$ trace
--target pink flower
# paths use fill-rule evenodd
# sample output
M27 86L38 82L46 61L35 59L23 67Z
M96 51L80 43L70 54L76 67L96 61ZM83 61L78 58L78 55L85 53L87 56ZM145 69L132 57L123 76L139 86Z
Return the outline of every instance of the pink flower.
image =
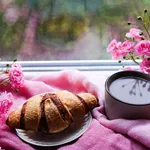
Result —
M120 56L120 54L118 48L121 43L122 42L118 42L114 39L115 40L112 40L108 46L107 51L107 52L111 52L112 58L112 59L116 59L115 60L119 58Z
M112 40L108 46L107 51L107 52L111 52L117 50L115 49L119 49L118 48L121 43L122 42L118 42L114 39L115 40Z
M133 51L135 43L128 40L126 40L126 41L122 43L119 47L120 53L125 54L125 55L130 52Z
M13 103L13 101L14 99L12 94L11 93L3 92L0 94L0 117L2 117L2 115L6 114L9 110Z
M108 46L107 51L107 52L111 52L117 49L117 42L114 38L114 40L112 40Z
M145 40L138 42L136 46L135 47L135 51L137 55L141 56L146 55L146 56L150 56L150 41L146 40Z
M11 67L10 71L9 72L9 76L10 84L13 88L18 89L21 87L23 87L24 82L24 78L23 73L21 69L21 66L18 64L13 64Z
M131 28L129 32L127 34L126 32L126 37L131 38L132 38L139 41L140 40L144 39L145 38L142 34L141 36L142 31L138 29L134 28Z
M115 60L119 58L119 57L123 57L127 55L129 52L133 50L134 46L134 42L132 42L128 40L124 41L126 42L120 43L122 42L117 42L116 40L112 40L107 49L108 52L111 52L112 58L112 59L116 59Z
M150 60L149 60L145 58L144 58L140 64L140 67L141 71L146 72L149 74L150 74Z

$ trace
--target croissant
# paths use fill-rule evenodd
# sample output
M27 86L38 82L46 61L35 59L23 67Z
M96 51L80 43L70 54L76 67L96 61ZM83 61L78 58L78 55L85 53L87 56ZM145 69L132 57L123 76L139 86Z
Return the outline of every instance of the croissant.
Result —
M80 93L76 95L70 92L65 90L60 90L62 91L58 91L55 93L48 93L35 96L34 96L30 98L19 108L10 113L7 119L6 124L10 127L16 129L32 130L37 131L51 133L56 133L61 131L69 127L77 118L82 117L95 107L97 106L98 102L97 98L93 95L89 93Z

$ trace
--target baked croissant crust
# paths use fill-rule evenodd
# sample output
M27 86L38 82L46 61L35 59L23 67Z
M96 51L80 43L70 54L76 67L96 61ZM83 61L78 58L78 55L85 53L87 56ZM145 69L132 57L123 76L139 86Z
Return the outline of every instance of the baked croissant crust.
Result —
M58 91L55 93L48 93L34 96L30 98L19 108L10 113L6 122L9 127L17 129L31 130L44 132L51 133L56 133L61 131L69 127L77 118L82 117L95 107L97 106L98 102L97 98L93 95L89 93L81 93L76 95L70 92L65 90L60 90L62 91Z

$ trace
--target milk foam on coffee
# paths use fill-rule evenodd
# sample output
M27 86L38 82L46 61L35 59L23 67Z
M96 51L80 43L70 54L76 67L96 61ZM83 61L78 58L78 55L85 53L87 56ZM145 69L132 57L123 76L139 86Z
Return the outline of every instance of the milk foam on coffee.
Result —
M111 84L109 88L110 93L117 99L123 102L131 104L135 104L139 105L146 104L150 104L150 81L142 78L130 76L126 76L128 77L117 78L119 79L114 80Z

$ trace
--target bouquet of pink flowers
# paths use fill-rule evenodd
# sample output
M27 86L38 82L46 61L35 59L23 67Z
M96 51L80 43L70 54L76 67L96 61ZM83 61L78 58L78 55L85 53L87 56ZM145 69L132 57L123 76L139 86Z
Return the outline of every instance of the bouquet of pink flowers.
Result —
M21 65L16 63L15 64L15 60L11 65L9 64L6 65L6 68L1 71L0 76L1 74L0 79L0 86L9 86L18 93L19 89L23 87L24 83L24 77L21 67ZM13 98L14 100L12 93L10 92L3 91L5 92L0 92L0 123L3 119L3 118L5 115L9 110L13 103Z
M131 60L135 63L140 66L140 70L146 73L150 74L150 34L148 30L148 29L150 22L150 17L147 12L147 10L144 11L144 16L138 16L137 19L141 22L143 29L144 27L145 32L137 28L131 28L128 33L126 33L125 37L125 41L121 42L119 40L119 42L114 39L112 40L108 46L107 51L111 53L112 57L112 59L116 60L120 60L118 61L121 62L121 60ZM127 23L131 26L133 24L130 22Z
M6 69L5 68L2 72L1 70L1 76L0 85L10 85L10 87L17 91L19 90L19 88L23 87L24 81L24 77L21 67L21 65L14 62L10 65L9 64L5 65L7 66Z

